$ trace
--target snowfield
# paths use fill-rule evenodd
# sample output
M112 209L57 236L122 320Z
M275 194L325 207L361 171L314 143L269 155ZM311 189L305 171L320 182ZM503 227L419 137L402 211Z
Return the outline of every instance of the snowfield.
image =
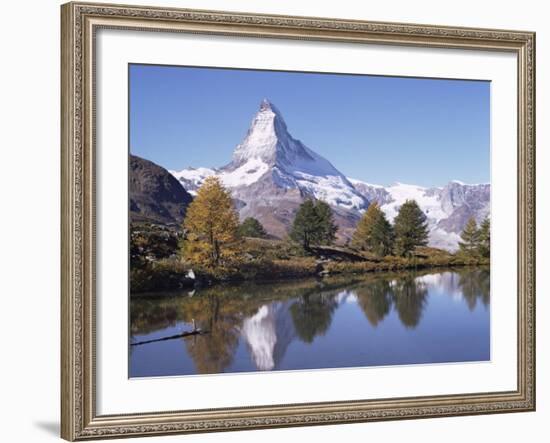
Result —
M440 220L448 215L443 210L437 195L427 192L427 188L407 184L397 183L389 187L385 188L389 193L393 200L392 202L381 206L381 207L391 223L397 215L400 207L404 203L408 200L415 200L426 215L429 220Z

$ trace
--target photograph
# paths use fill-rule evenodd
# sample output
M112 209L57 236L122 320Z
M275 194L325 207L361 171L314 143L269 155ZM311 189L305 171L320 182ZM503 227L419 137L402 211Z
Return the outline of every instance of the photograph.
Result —
M450 416L458 425L448 435L495 433L521 441L534 416L537 407L537 288L537 195L536 108L536 48L542 21L494 14L496 3L471 11L454 9L447 19L428 5L414 5L415 14L382 4L380 12L340 3L315 11L279 2L223 11L216 5L134 5L70 2L60 6L58 21L41 13L41 21L58 24L58 33L42 33L57 42L58 58L45 51L30 52L54 63L59 89L41 88L57 104L40 110L37 130L15 130L16 140L55 132L61 148L57 158L34 142L43 158L35 178L53 172L59 180L41 180L33 195L52 184L58 202L34 198L28 206L36 216L58 205L59 272L38 266L46 278L56 277L61 297L54 310L35 309L37 315L57 325L58 352L44 351L57 358L59 389L57 383L39 383L55 392L60 409L59 433L66 441L216 433L241 441L246 430L262 431L268 441L296 426L309 435L339 433L361 428L385 438L416 422L448 428ZM29 281L43 285L44 278L30 278L29 252L45 248L20 248L21 236L11 235L22 254L16 262ZM17 216L8 220L31 220L23 237L43 241L52 237L35 233L43 218ZM17 415L39 419L31 409ZM514 426L487 425L491 419Z
M129 377L154 377L284 370L302 370L491 361L490 271L491 219L491 81L141 64L128 64L128 145Z

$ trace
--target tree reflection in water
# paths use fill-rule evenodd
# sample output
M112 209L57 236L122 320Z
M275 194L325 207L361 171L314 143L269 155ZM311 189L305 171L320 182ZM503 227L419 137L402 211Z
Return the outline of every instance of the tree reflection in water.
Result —
M375 327L390 313L393 301L392 287L389 280L385 278L374 279L369 285L360 285L352 292L356 295L358 304L362 310L370 324Z
M296 339L309 346L331 329L333 317L344 300L355 302L372 327L378 327L393 311L405 329L415 329L420 324L429 299L429 288L435 287L452 297L460 296L470 310L474 310L478 300L486 307L490 301L490 274L488 268L463 269L444 272L427 271L418 273L398 272L352 277L298 280L265 284L244 284L220 285L195 291L192 297L186 292L178 295L131 298L130 307L130 331L132 337L154 333L176 326L183 330L189 330L194 322L199 329L208 330L208 334L180 338L184 351L192 360L197 373L218 373L230 370L240 343L244 344L253 366L260 370L275 370L284 358L288 346Z
M458 270L459 280L458 285L461 290L464 299L468 307L472 311L475 309L478 299L487 307L490 301L490 273L488 268L479 268L481 269L467 270Z
M334 293L322 293L314 295L310 294L306 294L302 296L294 303L290 306L290 310L295 329L298 337L306 343L312 343L315 337L320 335L324 335L329 328L332 320L332 316L338 304L335 298L336 294Z
M392 284L394 306L403 325L408 328L415 328L419 323L426 304L428 292L425 282L416 279L414 274L409 274L403 278L394 280Z
M194 320L197 327L209 332L205 335L182 338L188 353L192 357L198 373L217 373L222 372L232 363L234 354L238 345L243 321L246 317L252 315L260 303L248 299L242 294L234 294L232 288L218 286L206 289L203 294L190 298L187 303L181 304L182 313L181 318L188 323Z

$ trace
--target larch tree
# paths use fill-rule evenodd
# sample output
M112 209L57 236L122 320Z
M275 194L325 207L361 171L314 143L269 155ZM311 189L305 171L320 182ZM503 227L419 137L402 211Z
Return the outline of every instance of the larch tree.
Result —
M490 258L490 221L488 217L481 223L479 230L478 247L479 254L484 258Z
M371 238L372 228L376 222L378 203L371 203L359 221L357 225L351 240L351 246L355 248L366 250L368 249L371 242Z
M474 256L478 255L479 249L479 245L480 233L475 219L472 216L468 221L460 235L461 239L459 242L459 251L464 254L470 256Z
M183 242L183 256L190 263L210 271L222 270L231 264L238 254L238 234L239 220L230 194L223 186L217 177L208 177L197 191L197 195L189 206L183 223L185 234L185 238Z
M428 237L428 231L426 217L418 205L415 200L407 200L400 208L398 213L394 221L394 229L395 239L394 250L396 255L403 256L411 255L414 251L416 247L427 245Z
M351 245L356 248L368 251L380 256L385 256L391 254L393 249L393 230L391 225L386 218L378 203L375 202L370 205L363 215L358 224L352 238Z

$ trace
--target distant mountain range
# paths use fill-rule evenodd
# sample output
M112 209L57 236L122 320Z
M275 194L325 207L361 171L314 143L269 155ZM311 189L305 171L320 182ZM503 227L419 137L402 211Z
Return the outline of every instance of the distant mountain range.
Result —
M251 216L260 220L268 233L276 237L285 238L298 206L307 198L322 199L332 207L339 228L338 237L341 242L350 238L362 212L374 201L378 202L389 219L393 220L401 204L407 199L415 199L427 217L430 230L429 245L453 251L457 248L459 235L469 218L473 217L479 222L490 214L490 184L467 184L454 180L443 187L429 188L399 183L385 187L350 178L339 171L327 160L291 136L281 113L272 103L264 98L243 141L235 148L231 162L220 168L193 167L170 172L190 194L194 194L207 176L217 175L232 193L241 219Z
M377 201L389 220L392 221L397 214L400 206L408 199L414 199L427 217L429 229L429 245L452 251L457 250L461 232L471 216L475 218L479 223L490 215L490 184L467 184L457 181L452 181L443 187L435 187L429 188L399 183L386 187L366 183L356 180L351 180L355 187L370 201Z

